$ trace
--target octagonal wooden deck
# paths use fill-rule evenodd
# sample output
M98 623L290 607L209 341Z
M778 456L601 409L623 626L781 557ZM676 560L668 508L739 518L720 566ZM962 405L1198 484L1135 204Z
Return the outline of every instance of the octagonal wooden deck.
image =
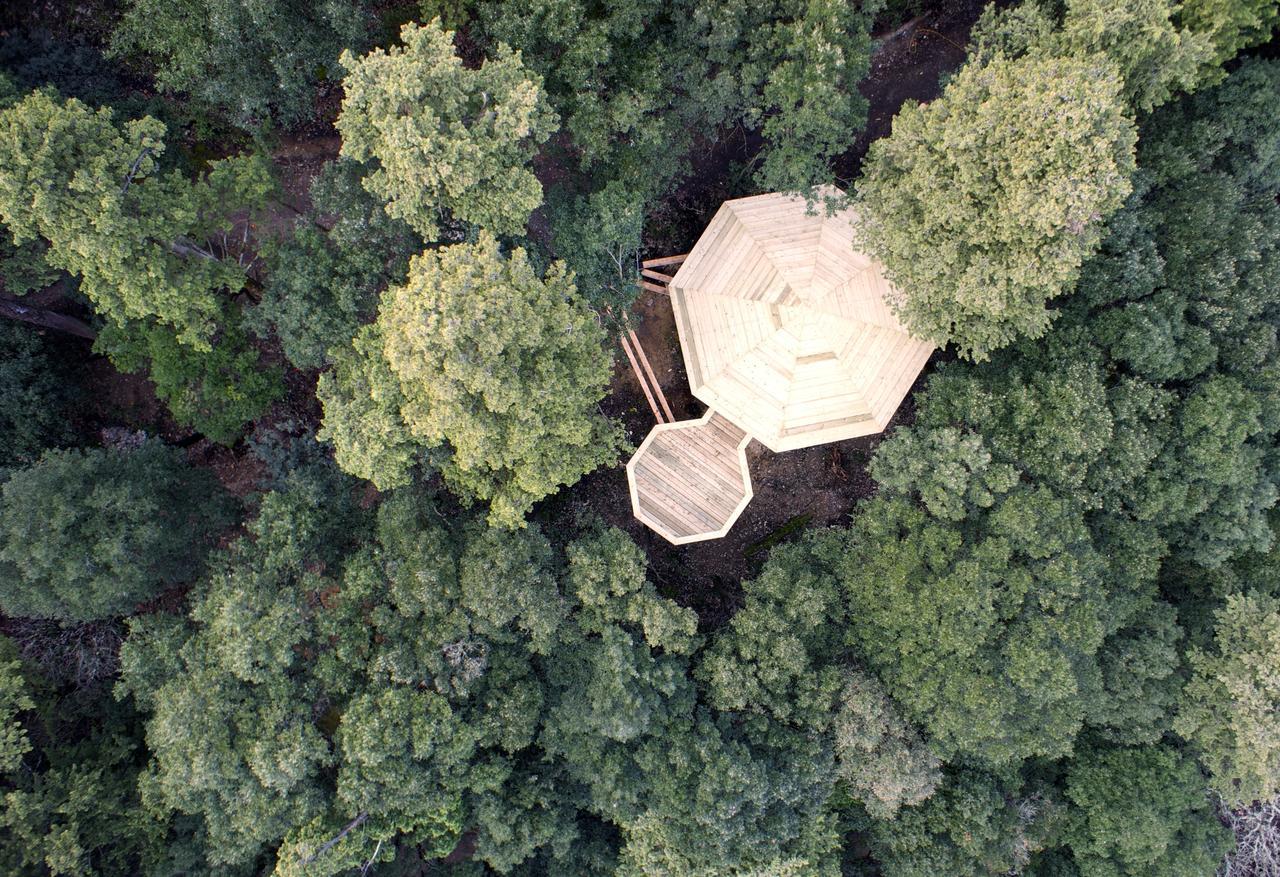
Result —
M703 418L656 425L626 466L633 511L637 518L676 545L724 537L753 496L745 449L751 438L744 431L713 411L708 411Z

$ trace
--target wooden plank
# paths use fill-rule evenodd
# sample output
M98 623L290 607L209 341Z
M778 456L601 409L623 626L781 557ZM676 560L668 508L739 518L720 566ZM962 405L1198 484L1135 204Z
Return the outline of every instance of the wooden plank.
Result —
M673 276L645 268L641 270L641 275L648 278L661 281L668 284L673 278Z
M655 418L658 423L665 423L662 413L659 409L631 350L626 336L620 336L620 342L623 349Z
M628 335L638 358L651 384L653 391L657 398L666 417L666 422L672 422L674 418L666 398L635 332L627 320Z
M641 262L642 268L653 268L671 265L682 264L688 257L688 253L679 255L649 259Z
M660 293L666 295L670 295L669 290L665 287L642 280L637 280L636 285L641 288L648 291Z

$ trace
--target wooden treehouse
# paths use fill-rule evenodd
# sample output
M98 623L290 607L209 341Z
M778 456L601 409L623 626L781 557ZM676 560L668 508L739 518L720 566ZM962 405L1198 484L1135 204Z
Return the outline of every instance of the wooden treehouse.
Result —
M745 449L751 438L779 452L883 432L933 351L932 345L908 334L887 304L893 291L877 262L855 249L852 233L858 215L850 208L828 216L820 203L811 213L804 198L774 193L724 202L688 256L646 262L641 286L669 294L692 394L710 408L701 419L671 423L671 413L633 332L622 341L658 422L626 467L635 517L676 545L725 536L753 496ZM654 270L679 263L674 276ZM819 195L840 195L839 190L825 189Z

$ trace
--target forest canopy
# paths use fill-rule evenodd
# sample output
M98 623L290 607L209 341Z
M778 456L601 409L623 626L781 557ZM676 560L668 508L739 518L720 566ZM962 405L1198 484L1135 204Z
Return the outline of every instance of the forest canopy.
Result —
M0 872L17 875L565 875L635 877L1260 877L1280 873L1280 77L1277 0L1071 0L1061 3L613 0L56 1L0 11ZM634 518L623 463L654 422L701 417L705 407L683 390L685 348L663 288L724 200L773 191L806 196L813 212L853 208L857 249L883 264L895 317L938 349L884 434L778 454L749 444L756 505L724 540L671 545ZM670 396L670 413L646 395L645 373Z

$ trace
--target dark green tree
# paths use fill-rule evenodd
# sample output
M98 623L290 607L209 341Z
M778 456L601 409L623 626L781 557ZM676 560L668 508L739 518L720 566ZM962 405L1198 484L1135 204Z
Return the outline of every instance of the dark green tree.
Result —
M190 95L202 104L223 113L237 125L254 129L272 122L289 128L316 116L317 86L337 79L338 57L345 50L363 48L372 22L366 5L356 0L330 0L319 4L289 0L268 3L261 0L183 0L168 3L159 0L130 0L112 37L111 52L117 56L146 58L156 66L156 81L164 91Z
M0 325L0 425L0 466L20 465L33 462L45 448L67 444L74 436L69 422L72 402L78 395L71 370L65 367L63 353L34 327L6 322Z
M228 523L229 500L208 471L189 467L181 453L152 439L132 448L48 451L33 465L14 471L0 490L0 559L5 571L0 591L0 605L7 614L73 621L89 620L125 613L169 587L191 581L203 569L203 558L217 532Z
M1064 836L1082 877L1140 877L1164 875L1192 877L1212 873L1231 846L1230 833L1215 818L1205 791L1204 778L1194 761L1169 747L1158 745L1127 749L1086 749L1069 764L1065 794L1071 805L1067 812Z
M263 364L259 351L252 346L239 325L238 315L233 309L221 321L221 327L210 351L199 351L178 341L169 329L153 322L131 321L123 325L108 323L95 342L95 350L104 353L121 372L145 372L175 420L216 442L231 445L243 434L246 424L262 415L284 392L282 370L277 366Z
M319 368L331 363L330 351L348 345L358 329L376 311L377 295L389 282L403 282L409 256L421 250L421 241L403 221L388 217L381 202L365 191L360 181L366 170L357 162L341 159L328 163L311 186L312 214L299 220L295 233L270 250L268 278L259 305L246 314L248 324L262 337L274 330L289 361L301 369Z

